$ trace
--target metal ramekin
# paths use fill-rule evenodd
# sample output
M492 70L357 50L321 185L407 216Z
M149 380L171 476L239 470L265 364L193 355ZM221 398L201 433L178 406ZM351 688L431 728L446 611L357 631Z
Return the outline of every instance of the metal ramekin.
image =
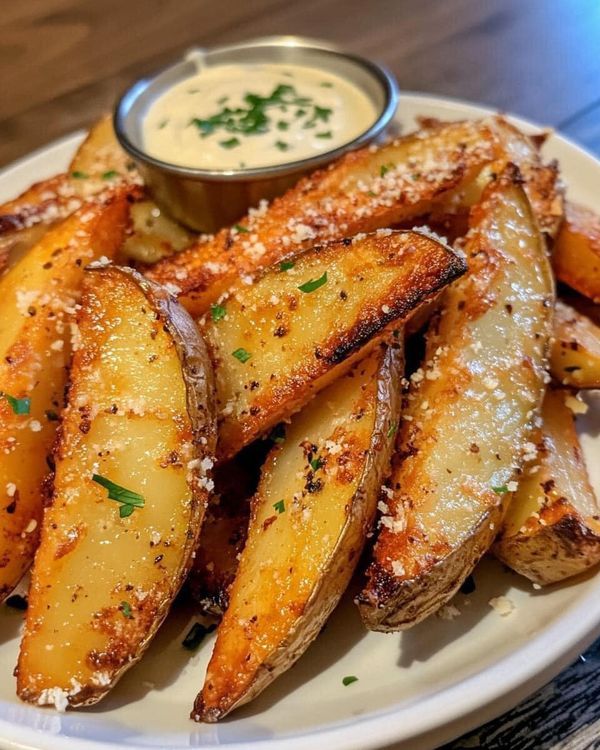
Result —
M236 221L263 198L270 199L280 194L297 181L300 176L338 157L347 151L363 146L378 137L388 125L396 112L398 100L398 86L393 76L383 67L359 56L347 53L328 43L297 36L274 36L260 38L237 44L203 50L205 65L273 62L308 65L345 77L361 88L373 101L378 112L376 121L357 138L339 147L310 158L273 166L248 169L210 170L183 167L162 161L145 153L142 138L142 121L151 103L168 88L196 73L195 62L188 57L148 78L136 82L122 97L117 105L114 116L115 131L122 146L133 158L156 202L177 220L198 231L213 232Z

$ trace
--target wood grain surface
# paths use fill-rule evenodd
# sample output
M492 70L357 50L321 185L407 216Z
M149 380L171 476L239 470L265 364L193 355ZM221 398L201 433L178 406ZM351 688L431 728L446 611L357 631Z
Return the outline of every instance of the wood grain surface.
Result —
M1 0L0 27L0 166L60 136L91 123L102 112L111 109L118 95L134 80L176 59L187 48L234 41L257 35L293 33L326 38L386 63L396 74L403 89L464 98L528 117L560 130L600 155L600 0L342 0L229 0L223 3L204 0ZM447 746L447 750L482 748L489 750L581 750L600 747L600 642L545 688L507 714Z

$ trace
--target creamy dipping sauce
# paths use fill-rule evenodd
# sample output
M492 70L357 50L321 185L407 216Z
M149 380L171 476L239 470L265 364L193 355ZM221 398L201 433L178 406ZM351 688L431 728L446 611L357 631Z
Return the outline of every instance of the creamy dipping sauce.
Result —
M375 105L360 88L340 76L311 67L274 63L269 64L225 65L205 68L166 91L149 108L142 125L144 146L149 155L172 164L209 170L227 170L273 166L312 157L348 143L360 135L374 123L378 115Z

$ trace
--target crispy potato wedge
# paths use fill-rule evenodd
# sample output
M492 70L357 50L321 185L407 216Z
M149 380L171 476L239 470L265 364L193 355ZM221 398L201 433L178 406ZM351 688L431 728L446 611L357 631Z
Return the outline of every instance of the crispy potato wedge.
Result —
M365 587L357 599L363 620L369 629L387 631L410 627L425 618L450 599L495 538L510 492L506 491L527 453L533 420L541 407L546 349L550 333L554 288L545 246L516 171L511 168L485 190L482 202L472 211L472 226L465 245L469 267L468 274L445 291L441 313L433 322L427 336L426 365L413 375L399 436L398 453L389 486L393 492L382 519Z
M546 137L525 134L502 116L496 115L484 121L497 138L499 151L499 157L483 169L477 178L444 195L435 205L427 221L442 228L446 224L450 235L460 234L468 209L481 200L482 192L494 174L499 174L510 164L516 165L519 169L523 182L523 186L540 229L553 240L557 235L564 216L564 187L560 179L558 164L554 161L546 164L541 160L540 147ZM430 133L449 124L425 118L423 125Z
M440 195L473 179L483 167L498 155L496 142L488 127L478 122L451 123L426 139L418 133L400 139L378 149L368 148L348 154L330 167L303 179L282 197L274 200L270 206L262 205L231 229L223 229L211 240L201 242L149 269L148 275L159 282L172 284L181 290L181 302L195 314L200 314L242 275L251 274L313 245L392 225L425 213Z
M218 459L225 460L307 402L315 392L325 386L366 353L366 347L373 346L390 325L402 323L419 306L464 272L465 262L444 245L423 234L387 231L313 248L296 257L293 267L283 270L272 268L251 286L241 281L199 322L215 367L219 424Z
M131 208L132 226L132 232L123 245L122 252L123 256L141 265L150 265L181 250L191 244L196 235L186 229L166 215L153 201L146 198L132 204Z
M538 455L534 465L521 479L503 523L499 537L493 548L495 555L508 566L538 584L545 585L558 582L587 570L600 562L600 507L590 483L574 423L573 413L564 401L573 398L568 390L549 389L544 400L542 429L538 442Z
M387 475L400 408L402 357L399 349L380 347L324 391L290 422L284 444L275 446L266 461L258 490L253 500L248 538L231 591L229 606L221 622L203 690L196 701L192 716L197 720L214 722L253 698L296 661L316 637L350 581L374 517L381 484Z
M93 704L102 698L129 667L138 660L162 622L189 569L212 481L206 473L212 464L215 430L210 362L192 319L165 291L130 269L106 266L89 273L78 319L80 341L73 361L68 399L55 452L56 467L52 502L45 512L42 536L33 571L29 606L17 671L18 696L29 702L60 708Z
M140 181L131 158L121 147L115 135L111 114L106 114L91 127L87 136L78 148L70 163L69 170L70 175L78 175L75 180L100 180L104 179L113 180L119 177L133 180ZM80 182L76 184L85 184Z
M557 300L555 307L554 324L554 338L550 353L550 367L553 377L560 383L584 389L600 388L600 327L589 318L561 300Z
M123 240L128 220L128 201L123 193L108 202L88 205L50 231L0 281L0 390L5 396L0 399L0 496L3 502L0 517L0 601L9 594L31 564L38 541L42 514L42 481L48 471L47 461L54 438L59 413L63 405L72 334L71 325L75 318L75 306L78 301L86 263L102 256L114 257Z
M141 180L131 161L119 145L114 133L111 117L107 115L92 127L86 139L82 142L72 160L68 171L34 184L15 199L0 205L0 272L12 265L43 236L45 231L80 208L85 200L95 197L107 200L113 191L125 183L131 186L140 184ZM142 225L136 218L141 209L137 209L134 218L134 230ZM153 262L168 253L157 254L156 249L151 256ZM137 247L141 242L134 243L132 237L127 247ZM190 242L179 242L175 249L179 249ZM167 237L174 236L174 229ZM139 259L146 261L145 256Z
M595 302L600 304L600 216L592 210L569 201L566 206L565 218L557 238L552 257L553 266L557 279Z

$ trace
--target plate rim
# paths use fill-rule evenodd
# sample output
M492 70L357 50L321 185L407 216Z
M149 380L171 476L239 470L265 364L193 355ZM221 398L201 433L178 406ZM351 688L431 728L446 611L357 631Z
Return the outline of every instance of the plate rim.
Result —
M600 634L600 584L585 591L573 605L542 630L532 636L531 640L474 674L431 693L415 702L407 701L401 706L396 705L383 710L349 718L309 731L265 739L229 743L238 750L273 750L276 742L279 750L313 750L316 739L328 743L328 747L349 750L373 750L390 743L414 740L428 732L432 732L488 706L524 686L532 693L559 672L575 655L593 642ZM8 750L114 750L120 746L130 750L147 750L154 746L146 744L130 744L54 734L0 718L0 743ZM400 95L400 112L405 99L412 100L412 106L446 106L464 111L466 117L483 116L499 112L495 108L470 102L466 100L421 92L402 91ZM0 168L0 183L9 178L11 172L25 169L39 159L50 156L50 152L76 146L83 139L84 131L78 130L46 144ZM591 161L600 170L599 158L556 130L551 130L553 139ZM518 125L528 130L542 130L546 127L516 115L507 114ZM192 745L170 744L170 750L184 750ZM213 747L212 743L194 745L199 748ZM414 714L409 722L405 721L408 713ZM505 706L498 709L497 715L506 710ZM444 696L444 703L439 706L440 696Z

